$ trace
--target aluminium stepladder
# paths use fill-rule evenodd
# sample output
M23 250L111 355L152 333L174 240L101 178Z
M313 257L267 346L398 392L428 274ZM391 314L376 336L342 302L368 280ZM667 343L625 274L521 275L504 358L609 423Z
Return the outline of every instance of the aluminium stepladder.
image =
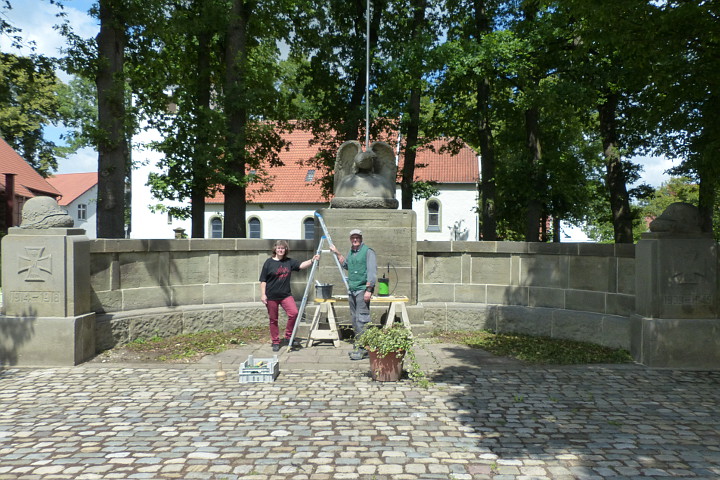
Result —
M304 292L298 314L288 346L288 351L292 350L298 326L302 322L307 304L309 294L311 290L315 274L320 261L313 263ZM324 242L328 242L328 246L332 245L332 241L324 221L319 212L315 212L315 215L318 219L324 234L319 241L315 255L322 255ZM334 259L344 284L349 293L349 286L347 278L344 273L341 265L337 256L333 254ZM311 329L316 325L311 325Z

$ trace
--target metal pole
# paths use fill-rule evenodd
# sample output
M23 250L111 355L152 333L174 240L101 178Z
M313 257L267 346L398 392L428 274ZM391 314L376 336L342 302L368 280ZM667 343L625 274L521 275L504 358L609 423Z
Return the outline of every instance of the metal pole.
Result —
M365 151L369 151L369 115L370 104L369 93L370 71L370 0L366 0L366 124L365 147Z

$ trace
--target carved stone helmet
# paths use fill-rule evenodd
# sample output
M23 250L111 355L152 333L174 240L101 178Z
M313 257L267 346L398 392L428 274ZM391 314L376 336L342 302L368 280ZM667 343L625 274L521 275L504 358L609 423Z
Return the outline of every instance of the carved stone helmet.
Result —
M70 216L65 209L59 206L56 200L51 197L41 196L30 199L24 204L20 228L35 229L62 228L69 228L74 226L74 220Z
M700 216L698 208L691 204L683 202L676 202L669 205L662 214L655 219L649 225L650 232L685 233L701 233L700 221Z

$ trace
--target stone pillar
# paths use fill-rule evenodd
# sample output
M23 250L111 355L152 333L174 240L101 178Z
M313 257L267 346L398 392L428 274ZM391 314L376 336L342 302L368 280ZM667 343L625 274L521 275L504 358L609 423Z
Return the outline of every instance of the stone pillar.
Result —
M95 353L95 314L90 311L90 256L89 241L83 229L65 228L31 228L13 227L2 241L2 264L3 314L0 318L0 364L13 365L75 365L92 357Z
M355 208L351 209L339 208L331 208L318 210L324 219L333 242L341 252L346 252L350 249L349 233L351 229L359 228L363 233L363 242L376 251L378 266L378 278L387 272L387 267L390 263L390 292L397 296L407 296L414 305L417 300L417 258L416 235L416 213L410 210L400 210ZM317 279L323 283L330 283L334 284L333 295L344 295L344 285L339 275L337 267L329 252L327 258L323 258ZM316 220L316 242L322 235L322 231Z
M651 232L643 234L636 247L636 314L632 317L631 336L631 352L636 360L651 367L714 369L720 369L720 321L718 317L718 265L717 244L711 234L704 234L693 228L660 228L651 224ZM658 220L667 220L669 208Z

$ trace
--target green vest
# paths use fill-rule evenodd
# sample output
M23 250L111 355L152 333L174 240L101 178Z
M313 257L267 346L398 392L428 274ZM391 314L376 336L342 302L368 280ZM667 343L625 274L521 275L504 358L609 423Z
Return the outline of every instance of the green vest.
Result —
M368 247L363 243L357 252L353 252L352 248L346 257L346 261L348 269L348 277L349 289L352 291L365 290L367 281L367 262L366 260Z

